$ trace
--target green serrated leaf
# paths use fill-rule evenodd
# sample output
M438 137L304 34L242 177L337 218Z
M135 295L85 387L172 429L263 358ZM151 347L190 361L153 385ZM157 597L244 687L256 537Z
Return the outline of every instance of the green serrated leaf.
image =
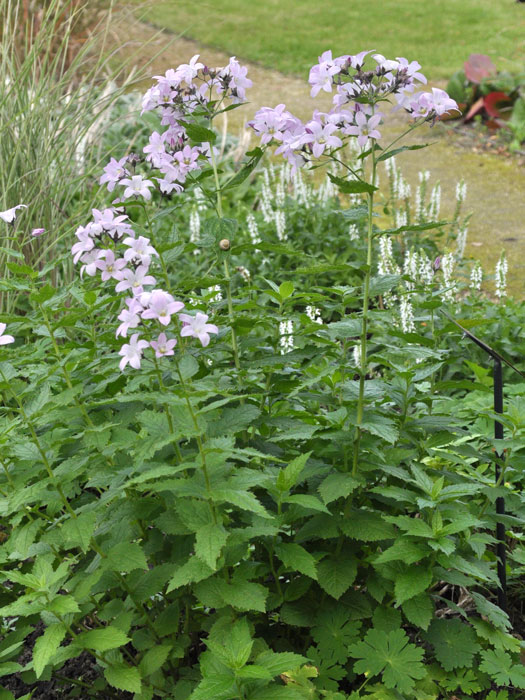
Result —
M294 543L282 543L275 546L275 553L287 568L300 572L313 579L317 580L316 560L308 551L298 544Z
M479 668L490 675L498 685L510 685L516 688L525 689L525 666L515 662L511 655L504 651L498 649L494 650L485 650L481 652L482 661Z
M66 634L66 626L62 623L56 623L48 626L40 637L36 640L33 651L33 665L37 678L41 676L45 667L53 657Z
M197 583L211 576L215 571L197 557L192 557L178 569L168 585L167 593L190 583Z
M95 526L98 515L94 512L86 512L80 514L75 518L71 518L62 526L62 534L64 537L66 546L77 546L81 548L84 553L88 550Z
M400 629L386 633L371 628L367 633L364 640L349 647L350 656L359 659L354 665L354 672L368 676L374 676L382 674L383 681L387 688L396 689L401 693L405 695L411 694L416 680L424 678L427 672L421 661L425 650L409 643L409 639L405 632Z
M379 512L353 508L350 513L349 517L341 520L339 525L343 533L353 539L365 541L376 541L394 538L396 533L394 528L382 518Z
M152 647L151 649L147 650L140 662L139 666L142 677L147 677L163 666L168 657L171 650L171 645L166 644Z
M265 518L271 518L273 517L261 504L255 496L255 495L247 491L239 491L231 489L215 489L211 495L214 501L231 503L244 510L252 512Z
M77 635L74 641L74 645L100 652L103 652L111 649L115 649L121 646L125 646L130 640L124 632L116 627L109 626L104 628L90 630Z
M228 538L228 533L221 525L214 523L210 523L200 528L196 533L195 554L212 569L216 569L216 563Z
M348 180L335 176L328 172L327 174L332 182L337 185L340 191L345 194L351 194L366 193L370 194L377 191L377 187L361 180Z
M397 574L395 584L395 595L397 605L400 605L411 598L427 590L433 580L432 569L422 566L413 565L408 569L401 573Z
M142 688L140 672L139 672L138 668L125 665L126 664L114 664L104 669L104 675L109 684L117 689L135 693L140 693Z
M226 700L239 695L235 688L234 684L235 680L233 675L217 675L212 678L204 678L190 696L189 700L211 700L212 697L215 700Z
M136 569L147 569L148 566L146 558L142 548L139 543L120 542L109 551L107 557L104 561L104 567L112 571L117 571L123 573L127 573Z
M339 599L343 594L353 583L357 574L357 560L353 557L338 556L332 555L322 560L318 565L318 579L320 587L334 598Z
M287 496L282 499L283 503L295 504L304 508L325 513L330 514L329 510L317 497L306 494L291 494L293 495Z
M189 138L193 141L201 143L207 142L211 144L215 143L216 137L215 132L203 126L189 122L180 120L179 123L183 125Z
M329 475L320 485L318 489L325 506L341 497L345 498L359 486L360 482L348 473L338 472Z
M426 147L431 144L420 144L418 145L414 145L402 146L398 148L385 152L377 158L377 162L384 161L396 156L398 154L405 151L410 150L418 150Z
M307 658L291 652L283 652L277 653L269 650L263 652L257 656L256 663L268 670L272 677L274 677L280 674L297 667L307 662Z
M277 488L281 491L288 491L298 482L300 474L304 468L307 461L311 454L311 452L305 453L307 454L300 455L290 462L285 468L280 470L277 479Z
M427 630L433 616L434 608L431 597L426 593L421 593L406 601L402 606L403 613L409 622L425 630Z
M424 636L434 647L436 658L447 672L459 667L472 667L474 656L481 649L474 629L460 619L434 619L428 631Z

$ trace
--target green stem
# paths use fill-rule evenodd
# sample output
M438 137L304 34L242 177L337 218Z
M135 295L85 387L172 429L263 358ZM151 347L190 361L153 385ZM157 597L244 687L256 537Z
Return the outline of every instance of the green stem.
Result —
M160 389L163 394L166 394L166 388L162 379L162 376L158 362L156 357L153 357L154 361L156 373ZM170 408L168 404L163 404L166 414L170 431L170 432L175 437L175 431L172 417ZM175 451L180 465L183 460L178 441L174 439L174 443Z
M362 429L361 427L363 418L365 381L367 362L367 343L368 321L369 299L370 283L372 267L373 219L374 191L368 193L368 217L367 240L367 257L363 299L361 340L360 347L360 369L359 392L356 422L356 431L354 445L353 462L352 475L357 473L359 450ZM372 152L372 180L371 184L375 186L377 164L375 156L375 149Z
M237 339L233 326L234 318L234 314L231 290L231 281L227 259L225 256L224 261L224 267L226 283L226 289L228 309L229 318L231 330L232 350L233 350L235 366L237 371L240 372L240 364Z
M202 440L201 431L187 391L186 385L179 367L177 363L177 371L182 388L183 388L185 401L191 416L196 432L196 439L201 460L201 464L206 487L208 494L208 500L214 523L218 524L217 512L211 496L212 489L208 471L206 457Z
M72 508L62 489L61 485L57 481L51 467L46 454L39 441L35 428L27 415L19 398L15 391L11 389L2 370L0 368L0 373L4 382L6 382L24 420L31 434L33 443L41 456L43 462L49 478L55 487L65 508L70 515L75 518L77 517L75 512Z
M227 258L228 257L224 257L224 268L226 283L226 290L228 307L228 311L231 330L232 348L234 356L235 367L238 372L240 371L240 365L237 338L233 325L234 317L233 305L231 291L231 280ZM218 215L222 220L223 216L222 196L216 160L212 145L210 144L211 163L213 171L216 190L216 206ZM212 123L212 119L210 119L210 128Z
M39 309L41 313L47 330L51 339L53 347L58 363L67 385L70 390L75 391L68 371L64 363L50 322L46 312L42 305L38 304ZM90 427L94 426L93 422L82 403L74 393L73 395L73 399L81 412L86 422Z

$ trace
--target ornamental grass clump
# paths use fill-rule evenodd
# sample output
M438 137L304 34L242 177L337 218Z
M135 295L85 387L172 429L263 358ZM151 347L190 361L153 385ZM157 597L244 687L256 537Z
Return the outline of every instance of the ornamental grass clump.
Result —
M72 267L65 255L65 239L81 218L88 214L93 197L92 182L100 167L101 154L99 135L116 100L128 90L134 79L124 65L114 68L107 44L111 13L88 23L87 14L92 18L93 4L79 1L51 0L38 7L33 2L30 9L11 0L0 0L0 157L3 164L0 173L0 210L8 210L22 202L29 206L25 220L30 225L19 229L15 226L8 237L2 234L0 242L0 266L4 280L12 277L7 263L17 259L42 268L53 259L53 284L71 279ZM4 293L0 299L0 310L6 311L8 302L13 307L15 296L12 292L8 300ZM48 235L40 237L30 231L45 229ZM77 42L80 26L85 33L81 42Z
M442 92L415 92L423 79L417 63L365 53L333 59L328 51L311 71L312 92L335 90L334 110L302 124L281 106L260 110L250 122L263 141L240 162L217 148L216 116L243 103L252 81L237 59L213 69L197 57L157 78L142 100L151 134L111 158L98 174L99 188L92 210L68 241L76 276L55 286L51 264L41 269L32 259L9 262L16 309L0 316L0 510L3 519L0 664L5 688L29 693L44 681L62 685L65 697L131 697L135 700L301 700L434 700L450 696L498 700L525 686L519 631L525 549L523 545L524 387L514 386L505 415L505 452L491 439L491 381L474 347L466 353L449 313L500 337L502 349L517 363L525 348L517 330L524 321L522 305L502 296L497 306L481 293L466 293L459 275L469 265L449 250L462 224L459 211L448 221L430 222L425 190L419 193L420 220L414 221L407 186L379 189L377 167L411 146L379 144L385 103L391 96L411 121L406 131L433 121L454 104ZM494 604L498 587L494 503L504 492L508 511L505 522L512 544L508 612ZM32 200L21 193L0 215L6 234L31 231ZM275 146L286 159L282 169L269 160L258 170L264 151ZM328 179L315 186L306 169L328 165ZM395 220L393 228L380 228L379 209ZM501 477L494 486L496 459Z

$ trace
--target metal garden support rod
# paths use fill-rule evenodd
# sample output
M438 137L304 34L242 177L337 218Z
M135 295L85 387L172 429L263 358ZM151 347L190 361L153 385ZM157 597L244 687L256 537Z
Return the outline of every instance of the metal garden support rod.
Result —
M500 584L498 591L498 604L502 610L507 611L506 557L505 534L505 528L504 523L497 520L496 525L497 553L498 560L497 565L498 577ZM494 405L494 411L499 414L503 414L503 383L502 364L499 358L494 357L493 387ZM504 497L496 497L496 515L505 515L505 504ZM494 435L495 439L503 439L503 424L499 421L495 419L494 428ZM495 474L496 484L499 484L500 474L500 467L499 460L503 459L503 455L496 452L495 463Z
M468 337L494 360L493 384L494 388L494 413L503 414L503 383L502 364L504 363L525 379L525 375L496 351L465 328L447 313L442 311L446 318L462 330L464 337ZM498 590L498 605L502 610L507 611L506 557L505 530L504 523L497 519L496 524L497 554L498 561L497 566L498 578L500 586ZM505 502L503 496L496 498L496 516L505 515ZM502 454L495 453L495 476L496 484L499 484L500 474L500 462L503 458ZM503 424L495 419L494 428L494 439L503 439Z

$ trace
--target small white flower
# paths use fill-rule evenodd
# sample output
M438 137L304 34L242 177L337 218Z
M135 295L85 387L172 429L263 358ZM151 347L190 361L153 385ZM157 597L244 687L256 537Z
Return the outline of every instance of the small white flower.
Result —
M483 278L483 270L481 265L478 260L472 269L470 276L470 289L480 291Z
M507 279L508 265L506 257L503 252L496 265L495 274L495 292L496 296L500 298L506 296L507 296L506 285L507 287Z
M252 213L248 213L246 222L248 230L252 244L256 244L261 242L261 236L260 238L257 222L255 218Z
M286 354L294 349L293 328L293 322L290 320L286 321L280 322L279 327L279 333L280 337L279 341L281 354Z
M16 211L21 208L27 208L27 205L23 204L19 204L14 207L5 211L0 212L0 219L7 223L13 223L17 216Z

